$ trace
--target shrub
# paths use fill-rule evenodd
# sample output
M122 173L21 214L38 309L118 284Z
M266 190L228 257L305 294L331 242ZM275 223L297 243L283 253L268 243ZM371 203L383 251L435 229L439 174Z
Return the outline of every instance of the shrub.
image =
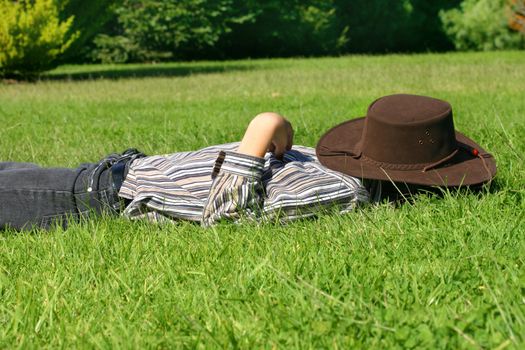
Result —
M335 0L338 25L342 28L347 28L347 42L344 48L344 52L363 52L368 53L401 52L440 51L454 48L443 31L438 14L441 9L447 9L459 4L460 0Z
M519 35L508 30L505 0L264 0L119 0L106 0L106 2L117 1L114 18L95 40L96 48L92 55L96 61L109 62L131 62L185 59L213 59L256 57L331 55L345 53L372 53L438 51L457 49L521 48L523 41ZM519 4L523 0L513 0Z
M58 20L58 9L56 3L52 0L27 0L15 2L7 0L0 0L0 39L0 75L7 77L33 77L41 72L52 68L56 63L56 59L75 39L77 34L68 34L73 20L73 16L64 21Z
M174 59L219 58L329 54L338 53L338 49L345 41L345 28L339 29L335 27L335 9L332 0L319 2L318 0L268 0L263 2L254 0L182 0L175 2L159 0L124 0L116 9L116 20L106 28L106 32L99 35L95 40L96 48L92 54L96 61L113 62L152 61Z
M454 9L447 11L442 11L440 14L446 32L451 39L458 50L482 50L515 49L524 48L524 38L520 33L514 32L509 28L508 23L510 12L509 6L507 0L464 0L459 9Z
M167 58L171 57L171 54L164 52L155 52L142 47L136 42L129 38L121 35L111 36L104 34L100 34L94 38L94 43L97 48L93 53L94 59L102 63L114 63L135 62L139 62L150 59L153 57L158 59L164 56Z
M186 53L191 52L198 55L198 51L206 49L210 50L224 32L228 30L227 22L236 20L231 14L233 0L220 0L216 1L204 0L186 0L170 1L148 0L124 0L120 6L115 10L116 16L115 30L111 33L102 34L95 39L96 49L93 53L94 59L100 61L126 62L133 61L153 61L177 58L187 58Z
M69 46L61 57L60 61L74 62L85 61L85 57L88 56L88 52L93 49L92 44L94 37L103 31L104 25L112 19L115 15L114 8L120 4L123 0L64 0L64 5L60 12L60 19L64 21L74 15L74 20L70 31L79 33L78 38Z
M124 0L117 8L114 23L106 27L106 31L95 40L96 46L93 56L97 61L110 62L151 61L173 59L202 59L287 56L329 55L354 52L436 51L452 49L453 45L443 30L438 11L459 5L461 0L287 0L180 0L175 2L166 0Z
M514 30L521 32L525 35L525 0L511 0L511 12L509 18L509 27Z
M234 10L238 17L244 16L248 20L230 23L230 29L221 39L218 44L219 50L225 58L287 56L331 54L339 53L341 48L346 41L345 30L336 27L336 14L333 0L320 1L316 0L269 0L265 1L247 0L236 0Z

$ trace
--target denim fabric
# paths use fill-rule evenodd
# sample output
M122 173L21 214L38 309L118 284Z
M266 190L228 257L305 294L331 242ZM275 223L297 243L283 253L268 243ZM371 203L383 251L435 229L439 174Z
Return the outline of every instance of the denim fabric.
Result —
M71 220L77 221L81 218L102 213L106 211L115 213L119 210L121 205L116 190L113 185L108 167L101 167L95 163L82 164L77 169L61 168L43 168L31 163L23 163L5 162L0 164L0 231L9 227L18 230L37 228L50 229L54 224L66 227Z

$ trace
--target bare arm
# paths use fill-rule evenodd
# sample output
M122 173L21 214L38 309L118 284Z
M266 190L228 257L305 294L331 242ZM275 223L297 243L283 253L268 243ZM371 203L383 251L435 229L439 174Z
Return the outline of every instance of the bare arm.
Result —
M290 150L293 144L293 136L294 132L290 122L280 115L275 113L267 112L258 115L251 121L247 128L238 150L241 153L257 157L263 157L267 151L273 152L277 158L282 158L285 151Z

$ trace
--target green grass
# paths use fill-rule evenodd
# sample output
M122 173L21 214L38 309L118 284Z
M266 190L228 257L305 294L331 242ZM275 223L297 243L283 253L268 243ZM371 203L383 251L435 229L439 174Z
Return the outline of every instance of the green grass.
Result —
M34 161L46 165L73 166L131 146L150 154L175 152L240 139L248 121L259 112L271 110L287 115L296 128L296 143L314 146L320 135L333 124L365 114L368 104L379 96L399 92L431 95L452 102L456 127L495 154L498 165L497 181L480 193L446 193L444 198L419 196L415 202L396 207L386 204L362 209L344 216L328 215L283 226L267 224L242 226L223 224L207 230L186 222L163 226L105 218L60 231L28 233L0 232L0 348L121 348L170 348L174 347L231 348L515 348L525 347L525 52L407 55L167 64L148 66L62 66L36 83L0 84L0 160Z

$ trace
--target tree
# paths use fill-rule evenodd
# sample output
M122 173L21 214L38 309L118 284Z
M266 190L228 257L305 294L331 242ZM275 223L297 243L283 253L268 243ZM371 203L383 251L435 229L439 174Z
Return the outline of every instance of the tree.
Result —
M456 8L448 11L442 11L440 14L446 32L449 36L458 50L486 50L509 49L518 49L524 47L524 41L522 35L511 30L508 25L508 19L509 9L507 0L464 0L461 4L460 8Z
M236 20L232 15L233 0L186 0L170 1L148 0L124 0L120 6L115 10L116 15L113 25L113 31L107 34L99 35L95 40L97 48L93 54L97 60L110 62L151 61L186 58L198 56L201 50L210 50L222 35L229 30L227 23Z
M72 61L83 60L89 51L93 49L92 44L94 37L102 31L104 26L115 16L114 10L123 0L64 0L60 12L60 19L63 21L71 17L75 17L70 30L78 33L78 37L68 48L61 57L61 61L71 62Z
M23 0L15 2L7 0L0 0L0 12L2 16L0 20L0 76L31 78L46 70L53 68L57 63L57 59L77 38L78 34L70 31L74 17L69 17L63 21L59 20L58 8L54 0Z

